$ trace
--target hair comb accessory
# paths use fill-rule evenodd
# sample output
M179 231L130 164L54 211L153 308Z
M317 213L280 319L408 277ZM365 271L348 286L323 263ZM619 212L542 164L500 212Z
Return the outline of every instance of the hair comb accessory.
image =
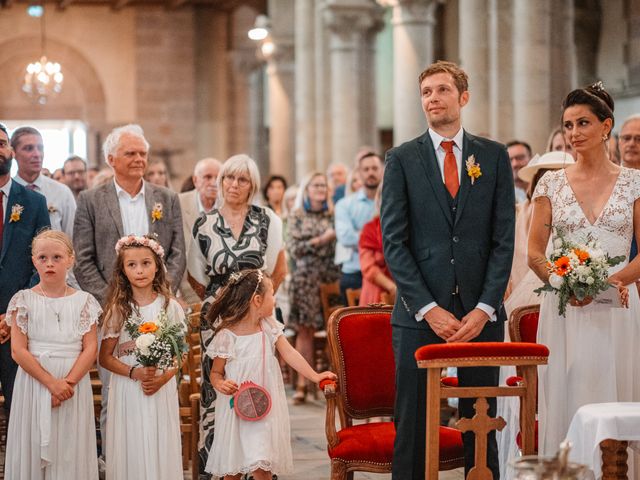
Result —
M156 239L145 236L141 236L130 235L120 238L116 244L115 250L118 255L123 247L145 247L149 248L157 255L161 258L164 258L164 249Z
M590 88L596 91L600 92L604 92L605 90L604 85L602 81L598 81L589 86L591 87Z
M229 279L231 283L231 284L235 284L239 282L243 277L243 272L239 271L240 272L235 272L230 275Z
M254 296L256 294L262 281L264 277L262 270L257 270L257 283L253 293Z

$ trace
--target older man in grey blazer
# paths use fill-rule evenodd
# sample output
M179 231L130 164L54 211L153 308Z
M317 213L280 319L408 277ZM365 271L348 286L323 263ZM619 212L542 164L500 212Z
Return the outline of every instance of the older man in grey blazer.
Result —
M109 134L103 146L104 157L114 171L114 181L80 193L75 217L73 242L77 260L74 272L80 287L93 295L104 305L116 258L115 245L122 236L132 234L138 235L155 234L165 251L165 260L172 288L176 291L185 270L186 263L181 211L177 194L163 187L155 186L144 181L143 177L147 164L149 146L139 125L127 125L115 129ZM108 392L109 376L107 371L98 369L103 383L102 398L101 432L104 432Z

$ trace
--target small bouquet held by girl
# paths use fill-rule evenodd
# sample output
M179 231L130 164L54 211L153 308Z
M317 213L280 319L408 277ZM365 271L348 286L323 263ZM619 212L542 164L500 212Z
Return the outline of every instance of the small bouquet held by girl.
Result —
M555 227L554 249L547 261L547 268L550 274L548 282L543 286L535 290L535 293L552 292L558 296L559 314L565 317L567 304L575 306L584 306L592 302L595 297L611 288L619 287L609 281L609 268L619 264L625 260L626 256L619 256L611 257L601 249L596 240L589 235L584 243L577 243L569 240L565 237L562 229ZM622 302L625 303L625 299L621 297Z

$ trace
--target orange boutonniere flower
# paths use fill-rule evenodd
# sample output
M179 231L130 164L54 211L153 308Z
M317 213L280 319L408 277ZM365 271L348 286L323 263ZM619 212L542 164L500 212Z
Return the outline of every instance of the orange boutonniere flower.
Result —
M156 203L151 213L152 224L153 223L160 220L163 218L163 207L161 203Z
M566 256L561 256L563 257L558 258L554 263L556 271L556 274L560 276L564 276L571 271L570 259Z
M16 222L20 221L22 213L23 213L24 209L24 207L18 204L14 204L12 207L10 216L9 221L9 223Z
M143 322L138 328L138 330L141 334L152 333L156 332L158 330L158 326L156 323L152 322Z
M476 179L480 177L482 174L480 167L478 163L476 163L474 155L470 155L466 161L466 166L467 174L470 178L472 186Z

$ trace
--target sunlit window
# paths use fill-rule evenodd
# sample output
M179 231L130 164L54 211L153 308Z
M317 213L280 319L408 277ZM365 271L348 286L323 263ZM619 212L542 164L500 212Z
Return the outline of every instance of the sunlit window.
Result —
M3 122L9 130L9 135L11 135L15 129L21 126L31 126L39 130L42 134L44 146L44 155L43 168L47 168L52 172L57 169L62 167L64 162L69 156L76 155L81 157L87 160L87 129L85 123L78 121L30 120L9 120ZM17 165L14 161L11 173L13 177L17 171Z

